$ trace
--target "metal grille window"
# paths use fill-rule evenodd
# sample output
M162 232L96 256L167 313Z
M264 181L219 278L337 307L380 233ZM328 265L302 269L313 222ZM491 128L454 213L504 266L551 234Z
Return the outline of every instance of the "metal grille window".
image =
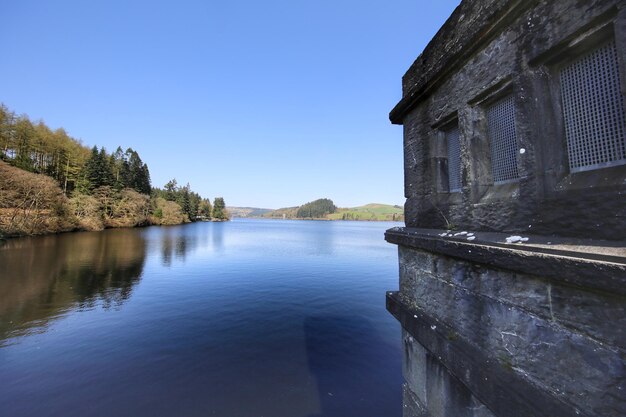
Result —
M618 58L615 42L611 42L595 50L579 59L565 68L560 72L565 128L570 170L574 172L594 169L626 163L626 136L624 104L620 89Z
M514 101L511 95L491 105L487 110L487 114L488 134L490 142L492 174L495 183L499 183L517 179L518 178L517 155L518 147L515 126L515 110Z
M457 192L461 190L460 144L459 130L458 126L444 132L447 144L448 169L449 192Z

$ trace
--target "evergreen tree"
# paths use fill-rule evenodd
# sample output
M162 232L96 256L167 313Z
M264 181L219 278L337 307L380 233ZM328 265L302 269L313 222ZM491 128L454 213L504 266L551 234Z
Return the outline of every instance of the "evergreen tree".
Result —
M229 219L227 213L225 209L225 203L223 198L221 197L216 197L214 200L212 217L216 219L223 220Z
M204 218L211 218L212 212L212 207L209 199L202 199L199 206L199 216L200 216Z
M202 199L200 195L194 192L190 192L190 218L191 220L195 220L199 215L200 204Z
M176 202L181 206L182 212L188 216L190 220L194 221L195 217L195 213L191 213L190 190L190 185L188 184L178 190Z
M110 186L114 185L114 178L110 163L105 150L102 146L98 154L98 162L99 184L96 188L102 186Z
M92 149L90 157L85 164L84 169L84 174L83 176L86 182L83 186L86 187L86 191L90 192L97 188L104 186L110 186L114 185L114 178L109 159L106 154L104 148L101 148L99 152L95 145Z
M127 164L124 153L121 147L119 145L115 152L111 154L110 159L110 163L112 170L114 178L114 187L118 190L120 190L127 187Z
M176 201L176 200L178 189L177 183L176 179L173 179L166 183L164 187L165 195L165 199L168 201Z
M137 191L143 194L150 194L151 186L151 182L149 170L147 164L144 163L142 166L140 178L138 185Z

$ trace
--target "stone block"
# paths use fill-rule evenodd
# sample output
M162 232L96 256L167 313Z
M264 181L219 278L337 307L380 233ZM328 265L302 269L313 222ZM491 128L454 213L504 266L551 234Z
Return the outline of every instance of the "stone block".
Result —
M412 391L409 384L403 384L403 412L402 417L430 417L425 407L421 403L417 397Z

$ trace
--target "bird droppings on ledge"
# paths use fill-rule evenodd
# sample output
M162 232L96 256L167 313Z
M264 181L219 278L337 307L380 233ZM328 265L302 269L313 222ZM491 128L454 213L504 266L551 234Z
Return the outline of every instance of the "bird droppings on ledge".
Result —
M524 237L517 235L514 235L510 236L505 239L506 243L510 244L515 243L521 243L526 242L530 239L528 237Z

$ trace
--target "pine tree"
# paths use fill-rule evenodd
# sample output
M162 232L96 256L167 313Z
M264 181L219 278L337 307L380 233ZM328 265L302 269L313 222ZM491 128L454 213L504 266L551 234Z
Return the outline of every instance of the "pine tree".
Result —
M202 199L200 203L199 210L199 216L203 217L204 218L210 219L212 214L212 207L209 199Z
M139 182L137 191L143 194L150 194L151 188L151 182L149 170L147 164L144 163L141 170L140 180Z
M114 178L114 186L118 191L126 187L126 175L125 168L126 162L124 153L121 147L119 145L115 152L111 154L110 159L110 163L112 170Z
M175 201L177 196L178 188L176 179L173 179L166 183L164 187L165 195L165 199L169 201Z
M84 175L85 183L82 185L87 189L83 191L90 192L97 188L104 186L110 186L114 185L114 178L109 159L106 154L106 151L102 147L99 152L95 145L91 151L91 155L85 164L84 169Z
M213 208L213 218L221 220L225 220L228 219L227 213L225 209L225 203L223 198L221 197L217 197L214 199Z
M195 213L191 213L190 194L190 186L188 183L187 185L179 189L177 198L176 202L180 205L183 213L187 214L190 220L195 219Z

